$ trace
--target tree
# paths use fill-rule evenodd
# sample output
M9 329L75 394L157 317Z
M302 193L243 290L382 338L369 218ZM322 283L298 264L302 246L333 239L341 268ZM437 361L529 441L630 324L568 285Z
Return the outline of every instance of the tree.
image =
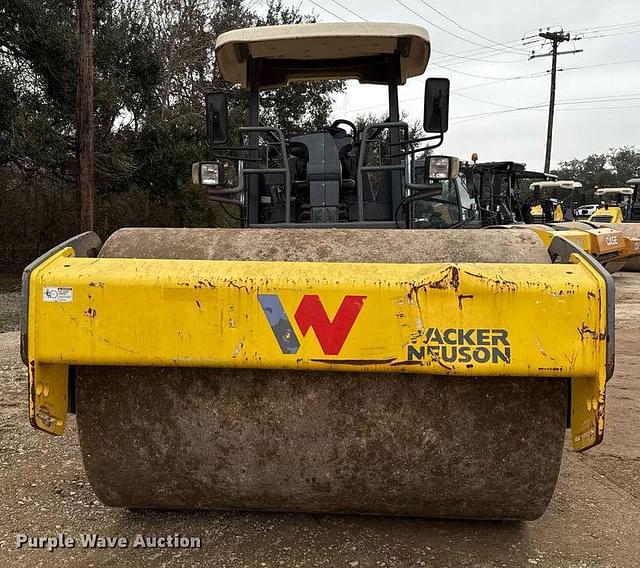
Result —
M215 39L223 32L240 27L314 21L314 17L274 0L268 3L261 16L240 0L94 0L94 27L97 229L104 237L122 225L215 225L223 220L209 203L203 190L190 184L190 164L208 155L204 114L204 91L210 88L221 89L229 94L231 129L247 122L248 93L222 80L214 58ZM0 3L0 191L12 192L10 199L1 192L0 222L25 254L3 244L0 257L21 263L78 231L75 207L75 102L77 59L76 0L14 0ZM333 95L345 88L342 82L299 83L285 89L262 92L263 121L282 127L287 132L311 129L327 123Z
M615 173L616 184L623 185L629 178L636 178L640 176L640 152L633 146L626 146L616 149L611 149L608 156L610 165Z
M612 147L607 153L599 154L592 154L583 159L574 159L560 163L560 168L552 172L561 178L582 182L583 188L576 192L577 197L576 201L580 203L591 203L595 202L594 190L600 187L620 187L625 185L626 180L640 175L640 152L633 146L627 146L616 149Z
M341 81L323 81L321 82L299 82L293 83L286 87L263 92L261 98L264 119L265 123L277 125L287 134L311 130L328 125L333 103L332 95L345 91L345 84ZM284 6L281 0L269 0L266 16L257 18L256 25L261 26L308 23L315 22L315 16L303 14L297 8Z

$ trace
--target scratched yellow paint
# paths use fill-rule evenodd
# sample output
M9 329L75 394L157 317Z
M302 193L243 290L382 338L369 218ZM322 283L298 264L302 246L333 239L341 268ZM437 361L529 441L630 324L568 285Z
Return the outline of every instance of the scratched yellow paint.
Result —
M308 369L332 371L401 372L442 375L444 380L455 380L456 376L569 377L579 382L582 400L573 399L572 422L577 429L573 441L579 449L595 444L602 435L598 420L599 407L588 407L585 400L603 400L606 356L606 310L602 277L576 255L568 265L427 264L423 265L383 264L245 262L189 260L91 259L73 257L73 249L66 249L36 268L30 278L28 354L32 397L30 412L35 426L56 434L62 433L66 411L66 388L59 384L60 370L72 365L187 366ZM304 336L293 317L304 295L318 295L331 321L346 295L365 296L362 306L338 355L325 355L312 328ZM295 354L282 351L258 299L258 294L277 295L301 344ZM459 346L433 344L433 336L460 339L465 332L476 341L486 340L504 352L496 360L444 361L442 354L462 353ZM65 303L43 301L43 287L73 287L73 301ZM32 394L43 381L63 393L50 391L47 401ZM46 416L56 418L49 425L36 419L45 404ZM478 346L472 346L473 353L487 353ZM505 361L505 342L510 350Z

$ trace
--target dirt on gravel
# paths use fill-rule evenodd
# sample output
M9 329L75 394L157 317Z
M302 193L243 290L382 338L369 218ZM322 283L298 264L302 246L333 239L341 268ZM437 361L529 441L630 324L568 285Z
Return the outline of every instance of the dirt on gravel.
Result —
M608 388L606 437L601 445L581 455L570 450L567 443L557 489L545 516L535 522L509 523L318 515L217 512L129 511L105 507L95 498L83 472L74 418L70 417L66 435L58 438L33 430L28 423L26 373L18 354L19 334L15 331L0 333L0 566L118 566L315 567L445 567L502 568L521 567L576 568L633 568L640 565L640 387L636 375L640 359L640 274L623 273L615 276L617 291L617 349L616 372ZM177 534L200 538L200 548L150 548L130 546L138 535L162 537ZM74 548L48 550L16 546L17 534L51 538L61 533L77 541ZM80 540L84 533L128 538L127 548L82 548ZM0 323L2 309L14 314L18 299L14 308L0 302Z

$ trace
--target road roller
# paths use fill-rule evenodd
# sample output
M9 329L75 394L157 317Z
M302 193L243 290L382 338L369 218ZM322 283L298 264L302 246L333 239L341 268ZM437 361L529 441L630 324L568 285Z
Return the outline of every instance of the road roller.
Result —
M582 452L603 440L605 388L614 366L614 290L612 278L584 249L559 236L546 245L533 231L480 230L478 206L460 178L456 159L430 154L423 176L415 180L414 155L441 144L448 127L449 82L438 77L425 80L424 138L412 139L399 114L398 87L425 72L430 53L429 35L421 26L387 23L321 23L242 29L220 34L214 50L222 78L248 91L248 125L231 130L225 94L206 94L206 117L211 153L193 166L193 179L238 220L238 228L122 228L103 241L92 231L73 237L34 261L24 272L21 347L29 378L29 417L35 429L62 436L69 413L75 417L85 471L96 496L107 506L128 508L246 510L364 514L473 519L533 520L541 516L553 495L565 443ZM297 81L347 80L381 86L388 94L388 119L359 129L345 118L311 132L291 134L261 121L261 92Z
M552 239L559 237L569 240L589 254L605 267L608 272L612 274L622 269L626 263L640 256L640 239L626 236L619 230L609 227L605 227L585 222L563 222L559 223L547 224L538 223L530 224L522 223L499 226L503 228L521 229L532 231L538 235L545 245L549 246Z
M613 228L623 232L627 240L631 239L635 240L640 239L640 178L636 177L626 181L627 186L616 188L600 188L594 193L602 199L602 205L590 216L589 221L599 226ZM628 259L623 268L625 271L640 272L640 257L636 256ZM628 244L629 249L633 248Z
M583 220L579 221L573 221L573 195L576 189L583 187L580 182L565 180L533 182L529 189L540 196L546 195L548 214L543 214L543 205L537 205L538 218L531 208L531 215L534 223L544 223L551 232L551 237L558 231L566 231L562 234L567 238L572 238L571 233L576 233L582 247L601 262L610 273L615 273L628 265L632 265L640 260L640 241L636 236L626 235L620 226L604 225ZM607 190L596 190L596 194L601 191ZM541 201L546 201L542 196Z
M582 183L570 180L555 180L535 181L530 184L529 188L532 194L530 201L531 207L528 213L532 223L545 223L560 222L573 219L573 198L575 190L582 188Z
M636 263L640 260L640 234L636 233L636 236L632 236L626 232L620 224L611 224L595 223L588 221L571 221L553 225L560 230L585 232L589 237L590 243L587 250L599 260L610 273L614 273Z
M476 199L482 226L490 228L496 227L531 230L536 233L547 247L553 238L560 236L571 241L594 257L612 274L640 258L640 240L623 234L619 226L603 226L587 222L562 221L566 213L572 210L573 192L582 184L573 181L557 180L553 175L526 169L526 164L513 161L489 162L480 163L476 162L463 164L462 170L464 182L469 184ZM529 187L530 197L522 198L523 181ZM422 172L423 160L419 160L420 166L417 171ZM557 199L555 204L549 199L550 195ZM541 214L536 219L536 210Z
M627 186L619 187L611 187L597 188L594 193L600 200L600 207L592 213L589 220L593 222L613 223L632 222L636 222L640 221L640 197L639 193L640 185L640 178L632 178L626 181Z

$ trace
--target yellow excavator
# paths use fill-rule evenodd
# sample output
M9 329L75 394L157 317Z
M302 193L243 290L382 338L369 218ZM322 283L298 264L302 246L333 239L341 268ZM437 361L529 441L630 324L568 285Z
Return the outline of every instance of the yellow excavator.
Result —
M389 23L327 23L240 29L219 35L214 49L222 77L248 91L248 125L238 130L239 142L229 140L225 94L208 93L205 109L212 154L194 166L193 175L214 200L237 210L240 229L126 228L115 232L103 244L94 232L77 235L33 262L23 273L22 355L29 372L29 417L35 429L62 436L69 413L75 413L84 466L94 492L105 505L132 508L193 508L375 514L451 518L530 520L540 517L552 499L568 427L572 448L584 452L603 440L605 391L614 363L614 288L611 276L582 248L559 236L546 245L534 232L498 229L470 230L479 214L451 159L431 155L421 180L412 176L412 157L440 144L448 127L448 80L429 77L425 85L424 138L410 139L408 125L400 119L397 87L424 73L431 51L428 33L422 27ZM388 120L359 129L345 119L317 130L290 136L260 121L261 92L297 81L334 79L379 85L388 92ZM237 176L225 181L225 160L237 164ZM381 160L370 159L379 147Z

